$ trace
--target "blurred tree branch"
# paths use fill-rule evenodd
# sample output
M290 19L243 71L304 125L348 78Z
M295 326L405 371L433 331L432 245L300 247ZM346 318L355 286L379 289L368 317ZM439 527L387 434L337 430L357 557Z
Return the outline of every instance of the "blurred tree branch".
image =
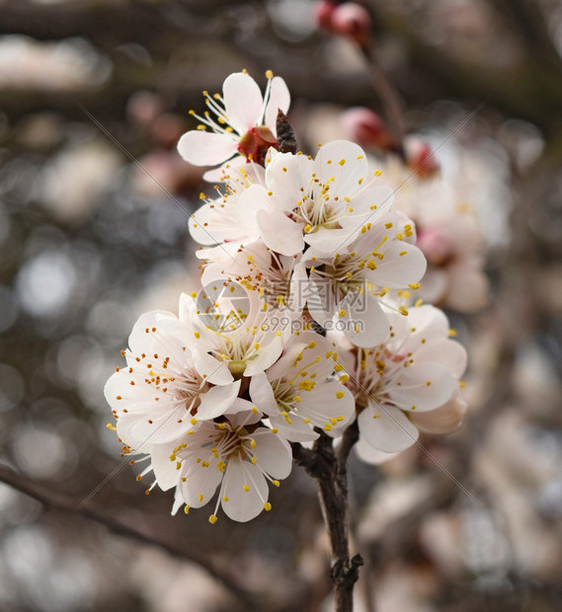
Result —
M190 57L198 45L215 41L261 67L264 63L274 62L276 70L285 76L296 96L313 101L324 101L327 97L337 103L370 105L372 94L363 74L342 75L319 69L313 61L307 66L301 61L295 62L295 48L300 56L317 57L314 53L322 39L313 36L298 44L283 41L272 31L267 17L263 13L251 36L240 37L225 8L251 6L254 11L265 11L264 7L246 2L184 2L172 0L156 4L140 2L123 4L119 3L62 2L55 5L23 2L3 4L0 34L21 33L39 40L57 40L78 36L88 39L103 53L114 59L114 73L110 83L100 90L89 92L47 92L32 96L27 92L2 92L0 103L8 113L17 116L38 108L61 107L68 111L76 97L93 113L104 113L111 95L111 107L122 106L129 95L142 88L165 88L175 97L177 106L191 106L200 90L199 75L191 70L188 79L168 67L171 57L181 51L182 56ZM530 121L541 128L548 138L557 136L562 130L560 111L562 104L562 64L540 10L524 0L489 0L528 50L525 60L509 68L498 68L452 55L423 39L414 21L379 3L369 3L375 16L376 36L395 38L406 48L408 55L404 74L390 76L409 105L423 104L438 97L455 97L470 101L485 101L510 117L517 117ZM118 49L120 45L133 42L149 49L158 70L128 66ZM207 87L210 75L205 74ZM425 87L419 87L420 77Z
M88 518L93 520L117 534L131 539L142 544L146 544L160 548L173 556L193 563L205 570L222 585L231 592L246 609L257 610L261 609L258 598L245 589L212 559L208 556L199 552L195 547L178 543L176 537L174 542L156 535L156 530L147 530L117 517L113 514L95 506L89 505L82 505L75 500L55 491L51 487L38 483L7 466L0 464L0 481L37 500L45 506L54 510Z

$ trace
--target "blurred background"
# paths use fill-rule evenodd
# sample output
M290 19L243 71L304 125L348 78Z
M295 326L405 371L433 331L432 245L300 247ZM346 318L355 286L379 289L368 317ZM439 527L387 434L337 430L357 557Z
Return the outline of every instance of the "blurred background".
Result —
M181 161L174 147L181 133L194 128L188 109L203 110L201 90L218 91L228 73L246 68L263 87L267 68L286 79L292 94L290 118L302 150L313 153L317 142L347 135L340 114L354 105L382 111L364 59L352 41L318 29L311 2L303 0L231 1L211 0L4 0L0 8L0 463L19 471L22 481L76 503L88 498L80 513L60 512L0 483L0 610L215 612L226 610L331 611L328 552L313 482L298 467L273 495L273 510L246 525L223 518L211 528L205 511L170 518L171 494L155 491L147 497L129 465L120 470L119 443L106 426L110 416L102 385L118 364L133 322L144 310L176 308L179 293L197 286L198 271L187 229L188 213L197 207L203 171ZM562 408L560 382L562 360L562 6L555 0L375 0L362 3L371 15L377 60L403 102L405 127L436 149L441 184L474 211L482 236L477 255L489 281L490 298L474 305L443 303L470 356L465 395L470 407L463 429L451 436L423 438L423 443L377 468L351 458L351 497L354 546L366 560L356 592L356 610L387 612L553 611L562 609ZM176 548L179 556L112 532L83 514L86 507L102 508L109 516ZM199 555L259 600L249 604L190 559Z

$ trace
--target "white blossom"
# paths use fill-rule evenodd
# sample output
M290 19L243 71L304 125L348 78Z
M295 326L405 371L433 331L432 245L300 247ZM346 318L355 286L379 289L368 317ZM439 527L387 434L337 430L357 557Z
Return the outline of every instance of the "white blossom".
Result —
M162 443L176 438L188 430L200 420L209 420L224 414L236 400L241 381L228 380L217 386L209 383L208 379L197 370L193 354L193 336L188 327L181 323L174 314L163 311L155 311L141 315L134 327L129 338L129 348L122 352L126 360L126 367L120 368L110 377L105 386L105 396L117 421L117 433L124 443L133 447L146 443Z
M392 194L390 188L376 185L378 173L369 177L368 162L362 149L353 143L341 140L322 146L315 159L301 154L287 154L270 151L265 170L265 185L253 185L241 195L239 205L243 215L252 215L256 220L260 235L266 245L274 251L286 255L293 255L303 251L305 244L314 246L319 253L329 256L337 245L345 246L357 237L364 223L373 223L382 211L391 206Z
M300 314L304 306L304 301L301 297L303 287L308 283L308 279L301 255L286 256L274 252L266 246L260 239L246 246L239 247L234 255L230 257L225 254L221 260L207 263L202 276L202 284L206 285L219 279L238 283L249 291L255 291L259 292L264 302L271 308L270 315L276 310L276 314L282 314L287 311L294 315Z
M453 398L459 386L458 380L466 367L466 353L461 344L449 338L449 328L447 319L442 311L429 305L423 305L411 309L407 318L389 311L390 330L386 341L370 349L352 347L344 338L342 348L338 354L345 371L342 378L354 394L359 412L358 421L360 433L359 447L366 445L387 453L399 452L414 444L418 437L418 430L423 428L423 416L418 427L416 420L418 413L425 413L442 407ZM336 338L342 345L342 338Z
M201 421L173 448L168 458L163 453L158 457L154 472L163 474L164 479L174 478L176 486L176 496L173 512L183 505L186 513L192 508L198 508L210 502L216 491L220 487L215 509L209 520L216 523L219 504L230 519L247 522L264 510L270 510L268 481L279 487L279 480L288 477L292 466L292 455L290 445L273 430L259 424L261 413L247 401L239 400L237 406L219 422Z
M415 234L412 221L390 209L378 216L376 222L368 222L363 225L356 239L347 246L343 246L328 256L324 256L313 246L305 253L305 264L310 270L307 298L308 310L313 318L325 328L330 323L343 330L346 336L355 344L362 347L371 347L385 339L390 325L379 303L380 299L391 289L409 288L417 289L426 267L425 257L415 245Z
M283 355L274 365L264 372L252 376L250 383L250 396L257 406L267 414L272 425L277 428L283 436L292 441L310 441L319 437L312 427L322 428L330 436L338 436L354 417L355 412L353 395L337 380L331 378L337 361L337 354L333 344L315 332L304 332L292 337Z
M290 95L284 80L267 71L268 83L263 97L257 83L246 72L234 73L228 76L223 84L223 95L217 94L212 96L203 91L208 109L202 117L190 111L201 123L199 128L188 132L182 136L178 144L178 151L185 160L199 166L218 166L239 153L248 159L260 162L260 157L264 155L268 147L277 145L276 130L276 119L279 108L286 114L290 104Z
M291 332L290 325L283 326L270 324L267 304L261 300L259 292L249 291L247 301L244 305L246 311L237 312L238 308L236 304L232 304L232 312L240 318L228 317L219 320L218 315L202 316L206 314L198 309L197 294L188 295L184 294L180 297L180 320L193 327L192 338L192 352L196 369L209 382L222 385L230 383L243 375L249 377L270 367L280 356L285 341ZM211 324L215 318L217 325Z

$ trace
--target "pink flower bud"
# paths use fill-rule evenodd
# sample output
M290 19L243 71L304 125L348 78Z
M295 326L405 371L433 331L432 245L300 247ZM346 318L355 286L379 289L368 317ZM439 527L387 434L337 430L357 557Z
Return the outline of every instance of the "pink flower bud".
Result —
M367 42L370 36L371 26L371 19L367 10L362 6L353 2L346 2L336 7L331 16L331 25L333 30L339 34L353 38L358 44L363 45Z
M148 91L139 91L130 97L127 103L127 115L130 120L140 126L145 127L149 127L164 110L164 101L159 95Z
M315 3L313 10L314 16L319 27L325 30L332 31L332 26L331 22L333 13L338 4L330 0L321 0Z
M370 146L379 148L384 150L388 149L392 142L392 138L380 116L370 109L363 107L354 107L341 114L341 124L349 139L353 140L362 146Z
M445 264L452 254L449 239L438 231L430 229L422 230L418 225L418 232L416 246L421 249L430 264L438 266Z
M408 167L415 172L419 179L423 179L430 178L436 175L440 169L432 150L428 143L418 138L409 138L406 143L406 154Z

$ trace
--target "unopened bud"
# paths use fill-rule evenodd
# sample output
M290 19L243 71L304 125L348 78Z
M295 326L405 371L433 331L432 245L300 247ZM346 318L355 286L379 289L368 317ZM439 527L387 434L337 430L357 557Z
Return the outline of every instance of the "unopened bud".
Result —
M346 2L336 7L333 11L331 17L331 26L334 31L342 35L353 38L359 44L364 46L369 39L371 28L371 19L367 10L362 6L353 2Z
M406 142L406 150L407 164L410 169L415 172L418 178L424 179L434 177L439 171L439 166L436 160L432 149L427 142L418 138L409 138Z
M389 148L392 142L392 138L380 116L370 109L363 107L354 107L342 113L341 118L341 124L348 138L362 146L367 147L376 147L380 149L385 150Z
M451 255L451 246L447 237L442 232L432 229L422 229L418 226L416 246L421 250L430 264L437 266L444 265L449 259Z
M332 19L332 15L338 4L330 0L321 0L316 2L313 8L314 17L319 27L325 30L329 31L333 30L331 21Z

